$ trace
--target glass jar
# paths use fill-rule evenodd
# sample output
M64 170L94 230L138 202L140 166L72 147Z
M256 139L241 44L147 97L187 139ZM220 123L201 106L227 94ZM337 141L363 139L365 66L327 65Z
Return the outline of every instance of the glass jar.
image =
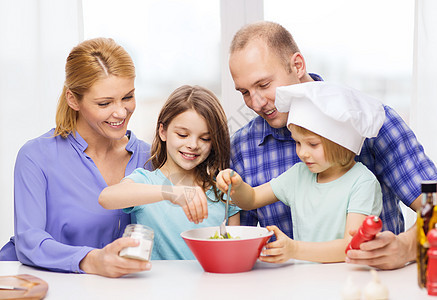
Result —
M139 245L135 247L128 247L121 250L119 255L123 257L141 260L149 261L151 256L153 246L154 232L150 227L139 224L129 224L126 228L124 232L123 237L129 237L135 239L139 241Z

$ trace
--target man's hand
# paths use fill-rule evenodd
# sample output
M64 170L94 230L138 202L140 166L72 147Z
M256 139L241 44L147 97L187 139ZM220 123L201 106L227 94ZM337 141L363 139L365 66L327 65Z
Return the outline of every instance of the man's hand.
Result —
M349 250L347 253L346 262L355 264L366 265L382 269L395 269L403 267L409 262L414 260L416 255L416 234L415 225L411 229L406 232L396 235L389 231L385 231L377 234L374 240L362 243L359 250ZM352 236L355 233L351 232Z

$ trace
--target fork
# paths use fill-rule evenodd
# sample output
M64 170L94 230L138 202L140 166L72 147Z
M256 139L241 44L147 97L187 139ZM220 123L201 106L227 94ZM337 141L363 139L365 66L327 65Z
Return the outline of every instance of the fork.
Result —
M225 216L224 220L220 225L220 235L224 237L222 238L228 239L229 237L229 236L226 230L226 225L228 225L228 218L229 220L228 212L230 196L231 186L232 188L232 183L230 183L228 187L227 197L226 201L225 212ZM234 170L232 170L230 174L231 179L234 173Z

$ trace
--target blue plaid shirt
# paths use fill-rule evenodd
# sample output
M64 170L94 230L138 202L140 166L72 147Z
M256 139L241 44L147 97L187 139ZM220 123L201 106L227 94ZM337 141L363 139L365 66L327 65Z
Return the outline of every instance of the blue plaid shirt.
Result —
M404 202L408 207L421 193L421 181L426 180L437 180L437 169L431 160L425 155L423 147L417 140L413 132L392 108L385 105L386 119L377 137L365 140L361 153L356 159L364 164L375 174L381 185L383 196L383 208L380 216L383 222L383 230L389 230L397 234L404 231L404 219L398 201ZM231 141L231 168L239 173L245 182L254 187L263 184L280 175L300 160L297 155L295 142L286 127L278 129L272 128L262 117L257 116L233 135ZM280 201L251 211L241 211L241 225L257 226L258 222L262 226L277 225L288 237L293 237L291 215L290 208ZM322 79L311 74L314 80Z

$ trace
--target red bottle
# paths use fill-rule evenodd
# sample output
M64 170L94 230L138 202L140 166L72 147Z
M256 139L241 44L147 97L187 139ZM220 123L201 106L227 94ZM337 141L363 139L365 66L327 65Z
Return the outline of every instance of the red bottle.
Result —
M427 290L429 295L437 296L437 229L433 229L428 232L427 237L429 243L430 249L427 251L428 255L428 265L426 273L427 278L426 285Z
M382 222L378 216L371 215L367 216L347 247L345 253L352 249L360 249L361 243L374 239L377 233L381 231L382 227Z

